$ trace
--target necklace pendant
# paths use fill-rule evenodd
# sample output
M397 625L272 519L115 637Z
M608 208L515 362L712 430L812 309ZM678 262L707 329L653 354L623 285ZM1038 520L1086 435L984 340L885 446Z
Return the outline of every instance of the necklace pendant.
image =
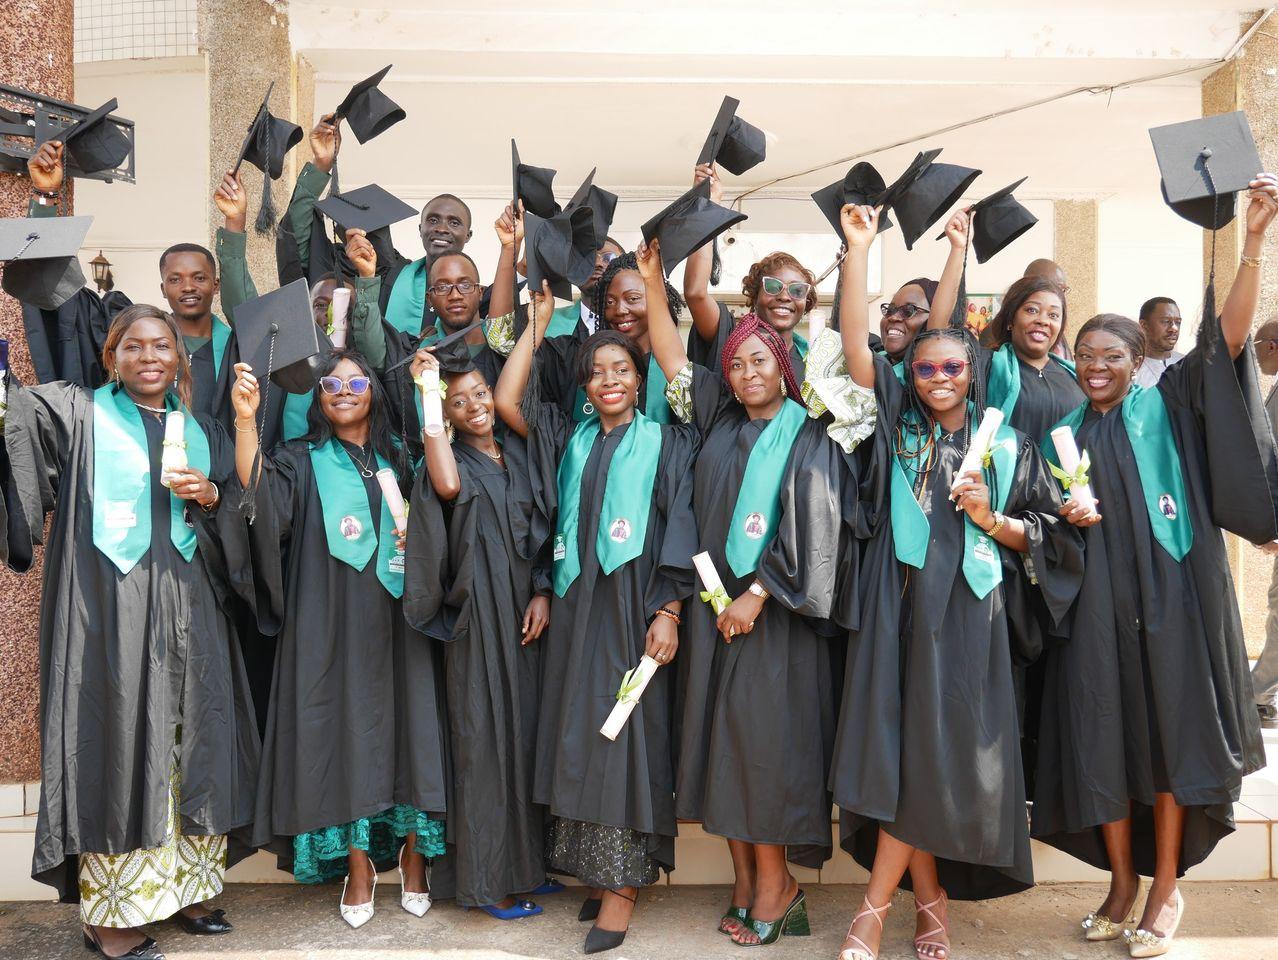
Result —
M371 478L375 475L371 470L366 467L361 466L360 473L363 478Z

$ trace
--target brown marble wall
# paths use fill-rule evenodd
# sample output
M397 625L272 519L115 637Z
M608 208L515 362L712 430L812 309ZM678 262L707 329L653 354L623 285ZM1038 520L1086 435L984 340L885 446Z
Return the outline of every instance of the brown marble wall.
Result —
M0 567L0 783L30 782L39 779L38 680L37 612L40 588L40 557L35 567L21 578ZM0 5L0 37L4 38L5 52L0 77L5 83L67 101L74 101L73 52L73 0L8 0ZM20 306L12 298L0 291L0 336L11 341L10 359L16 377L30 384L34 379L23 331ZM23 176L0 172L0 217L25 216L29 193L29 181Z
M286 5L258 0L198 0L200 40L208 66L210 168L207 179L210 211L210 247L217 227L224 221L212 200L212 191L225 172L233 166L246 132L271 81L275 82L270 101L272 114L296 120L294 66L289 38ZM248 264L260 293L277 287L274 236L259 236L253 229L262 194L262 173L247 163L239 173L250 198ZM289 190L300 168L299 149L289 152L282 178L274 184L272 193L277 211L281 216L287 207Z
M1089 318L1098 312L1098 263L1099 229L1098 203L1094 200L1059 200L1054 202L1054 258L1065 272L1070 288L1068 298L1071 344L1073 333Z

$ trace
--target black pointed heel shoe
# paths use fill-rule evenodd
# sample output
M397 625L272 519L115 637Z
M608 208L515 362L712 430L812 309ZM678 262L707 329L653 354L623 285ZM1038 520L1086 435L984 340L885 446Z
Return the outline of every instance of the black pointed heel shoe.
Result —
M204 916L196 918L190 918L180 913L176 915L180 925L186 933L194 935L219 935L228 933L233 930L233 926L225 917L225 910L217 909Z
M593 922L599 915L602 899L588 897L582 904L579 911L578 918L579 922Z
M623 944L629 930L617 931L606 930L593 925L585 937L584 953L591 954L603 952L615 949ZM605 890L604 895L611 894L628 900L633 904L637 903L637 898L631 898L618 891L612 890Z
M143 942L124 954L114 955L122 960L166 960L165 956L160 950L156 941L148 936ZM98 943L96 938L88 928L83 928L84 944L86 949L104 956L108 956Z

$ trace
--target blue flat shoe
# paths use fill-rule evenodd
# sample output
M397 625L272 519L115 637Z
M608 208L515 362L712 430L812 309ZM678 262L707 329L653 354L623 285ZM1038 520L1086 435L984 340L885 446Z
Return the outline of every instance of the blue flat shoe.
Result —
M543 912L543 908L529 900L517 900L510 908L500 908L494 905L484 905L467 909L478 909L499 920L514 920L538 915Z
M529 893L532 895L548 895L560 893L566 889L565 885L557 881L547 877L544 883Z

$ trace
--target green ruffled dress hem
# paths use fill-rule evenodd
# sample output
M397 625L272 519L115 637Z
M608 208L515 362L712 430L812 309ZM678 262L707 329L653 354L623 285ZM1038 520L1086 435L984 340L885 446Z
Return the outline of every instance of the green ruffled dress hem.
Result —
M298 883L321 883L345 876L348 871L348 851L351 846L367 852L375 865L396 859L400 845L408 834L415 834L414 850L428 858L440 857L445 851L445 826L443 820L433 819L424 812L406 805L397 805L374 816L323 828L294 837L294 877Z

